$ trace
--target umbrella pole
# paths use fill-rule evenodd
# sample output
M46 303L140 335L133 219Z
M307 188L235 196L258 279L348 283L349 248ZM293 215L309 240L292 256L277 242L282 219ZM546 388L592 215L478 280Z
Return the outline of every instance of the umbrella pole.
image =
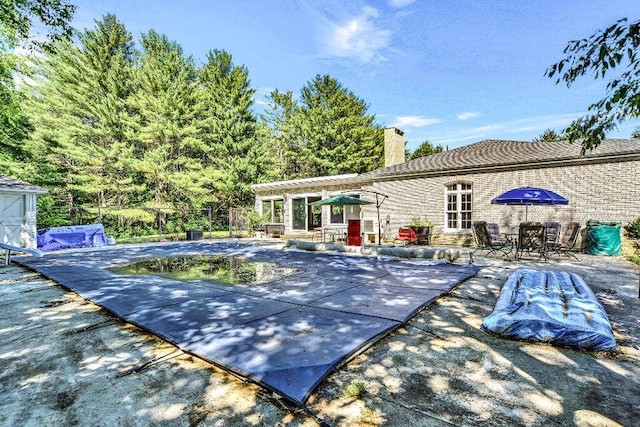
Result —
M379 211L380 205L378 201L378 193L376 193L376 207L377 211L378 227L378 243L379 247L381 244L381 230L380 213L380 209Z

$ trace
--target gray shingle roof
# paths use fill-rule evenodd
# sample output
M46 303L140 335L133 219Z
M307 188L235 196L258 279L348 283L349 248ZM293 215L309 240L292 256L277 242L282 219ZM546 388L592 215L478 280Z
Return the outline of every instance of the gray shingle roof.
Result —
M45 189L7 176L0 175L0 192L10 192L14 193L17 192L28 193L43 194L49 191Z
M417 176L439 175L449 173L498 170L524 166L530 167L541 166L558 166L596 161L619 160L626 157L640 158L640 139L610 139L604 141L594 150L581 155L581 147L579 143L570 144L566 141L552 142L533 142L498 140L486 140L455 149L408 161L404 163L380 169L361 175L362 179L373 180Z

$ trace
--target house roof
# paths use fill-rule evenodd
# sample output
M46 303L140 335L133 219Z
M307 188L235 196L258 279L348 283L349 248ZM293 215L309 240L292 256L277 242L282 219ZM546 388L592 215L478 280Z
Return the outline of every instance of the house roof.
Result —
M607 139L593 150L581 155L581 144L564 141L550 142L538 142L499 140L486 140L451 150L434 154L362 174L353 174L307 178L251 185L254 191L280 190L332 185L359 185L367 182L466 173L490 172L529 168L563 166L602 162L617 162L627 160L640 159L640 139Z
M360 175L360 179L365 181L440 175L456 173L485 172L523 168L558 166L596 162L606 162L636 159L640 159L640 139L611 139L603 141L596 149L581 155L581 146L578 142L572 144L566 141L550 142L534 142L499 140L486 140L451 150L408 161L404 163L380 169Z
M305 178L283 181L279 181L267 183L251 185L252 190L257 191L298 188L309 187L320 185L326 186L327 185L342 185L354 183L359 174L355 173L353 174L348 174Z
M43 194L48 192L48 190L31 184L26 182L22 181L9 177L0 175L0 192L22 193Z

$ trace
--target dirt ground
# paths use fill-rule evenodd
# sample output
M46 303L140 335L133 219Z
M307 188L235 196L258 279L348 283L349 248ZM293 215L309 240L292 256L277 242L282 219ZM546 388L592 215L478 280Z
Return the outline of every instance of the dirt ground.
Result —
M124 324L93 304L16 264L0 269L0 426L228 426L312 426L316 425L461 426L627 426L640 425L640 306L637 267L621 258L579 255L580 261L553 260L546 264L529 261L507 262L497 258L476 257L476 263L487 267L415 316L406 326L395 331L337 370L322 382L303 409L290 406L273 394L198 359L133 326ZM482 319L491 312L505 280L516 268L566 270L580 274L596 293L608 313L619 346L615 351L595 353L497 338L480 330Z

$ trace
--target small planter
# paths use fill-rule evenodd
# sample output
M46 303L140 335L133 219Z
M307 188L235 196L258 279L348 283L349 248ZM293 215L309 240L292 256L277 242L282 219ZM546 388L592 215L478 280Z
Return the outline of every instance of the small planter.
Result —
M189 240L201 240L203 237L203 231L201 230L188 230L186 233L186 239Z

